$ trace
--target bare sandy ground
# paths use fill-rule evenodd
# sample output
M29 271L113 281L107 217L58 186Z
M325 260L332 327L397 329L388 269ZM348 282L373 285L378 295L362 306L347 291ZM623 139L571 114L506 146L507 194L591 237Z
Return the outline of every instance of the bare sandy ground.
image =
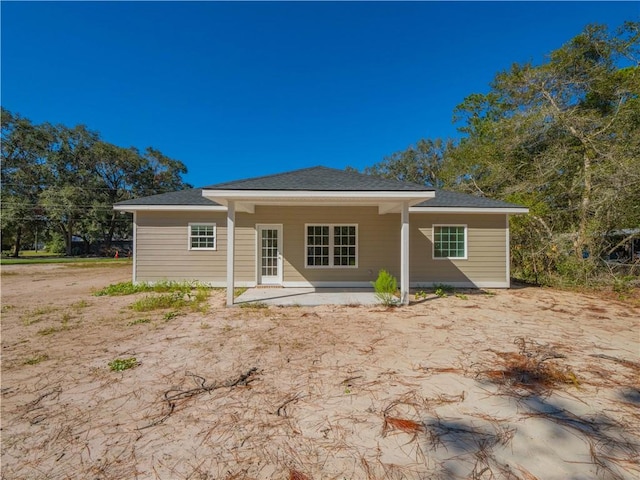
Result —
M213 292L208 313L186 313L170 319L165 312L138 314L128 307L139 296L93 297L93 290L130 278L130 267L30 266L2 267L2 479L148 479L288 479L637 479L640 475L640 308L594 296L528 287L508 291L474 292L440 298L432 294L420 302L393 310L376 307L223 308L224 292ZM135 356L140 365L122 372L110 372L109 361Z

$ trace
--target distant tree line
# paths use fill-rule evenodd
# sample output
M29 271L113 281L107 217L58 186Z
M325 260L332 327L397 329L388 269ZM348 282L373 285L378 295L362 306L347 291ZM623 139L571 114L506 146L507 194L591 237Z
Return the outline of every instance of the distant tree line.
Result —
M123 148L102 140L99 134L82 125L71 127L46 123L35 125L29 120L2 108L1 113L1 210L0 223L3 249L11 248L13 256L17 257L25 244L32 245L45 241L68 255L72 254L73 237L81 237L87 250L92 243L101 243L107 250L115 238L127 238L132 227L130 215L123 216L113 210L113 203L135 197L162 193L189 187L181 178L188 171L182 162L170 158L151 147L141 151L134 147Z
M541 283L587 282L607 268L602 259L640 235L640 23L628 22L612 33L602 25L589 25L577 36L550 54L543 65L517 64L495 76L488 93L470 95L455 109L454 116L462 136L460 140L424 139L364 170L369 173L526 205L531 213L526 216L513 216L511 222L513 272L521 278Z

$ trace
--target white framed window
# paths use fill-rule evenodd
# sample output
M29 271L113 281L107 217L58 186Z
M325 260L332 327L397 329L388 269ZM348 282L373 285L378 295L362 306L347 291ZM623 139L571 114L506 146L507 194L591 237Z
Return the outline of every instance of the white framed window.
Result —
M188 231L189 243L188 241L189 250L216 250L216 223L189 223L188 227Z
M433 259L467 259L467 225L433 225Z
M305 224L305 266L308 268L357 268L358 262L358 245L357 224Z

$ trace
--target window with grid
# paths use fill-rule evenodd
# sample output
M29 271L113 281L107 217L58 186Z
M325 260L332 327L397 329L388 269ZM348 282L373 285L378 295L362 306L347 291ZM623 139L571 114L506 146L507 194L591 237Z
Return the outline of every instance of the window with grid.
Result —
M356 230L355 226L334 226L334 246L333 253L334 266L356 266Z
M215 250L216 246L216 225L212 223L208 223L204 224L189 224L189 250Z
M306 225L306 267L335 267L340 268L357 267L357 225Z
M466 259L466 226L462 225L449 226L441 225L434 225L433 230L433 234L434 248L433 252L434 258L453 258Z
M307 226L307 266L329 266L329 242L330 244L329 226Z

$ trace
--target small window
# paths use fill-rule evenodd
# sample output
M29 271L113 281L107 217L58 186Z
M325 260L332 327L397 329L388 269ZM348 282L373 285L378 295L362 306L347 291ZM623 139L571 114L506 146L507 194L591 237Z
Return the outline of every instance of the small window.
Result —
M205 223L203 224L189 224L189 250L216 250L216 224L212 223Z
M345 268L357 268L357 225L306 225L306 267Z
M466 238L466 231L467 229L465 225L433 225L433 257L437 259L467 259Z

